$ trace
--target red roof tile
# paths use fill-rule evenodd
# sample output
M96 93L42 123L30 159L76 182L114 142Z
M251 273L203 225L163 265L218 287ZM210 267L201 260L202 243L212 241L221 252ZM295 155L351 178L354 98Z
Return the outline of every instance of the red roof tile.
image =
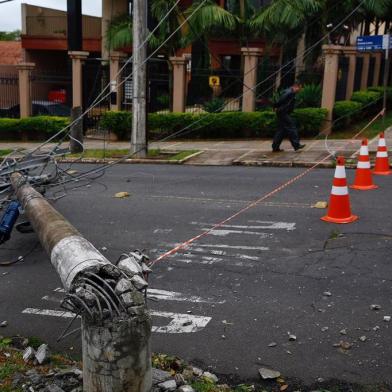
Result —
M0 41L0 64L3 65L13 65L18 63L22 61L22 51L21 42L19 41Z

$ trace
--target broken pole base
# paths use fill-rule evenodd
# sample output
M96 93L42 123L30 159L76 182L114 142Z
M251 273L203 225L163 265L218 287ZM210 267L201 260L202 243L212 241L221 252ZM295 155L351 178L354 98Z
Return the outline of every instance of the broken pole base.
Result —
M82 316L83 375L83 392L150 392L152 387L151 358L150 336L151 332L151 319L143 305L140 314L125 320L107 320L100 326L92 323Z

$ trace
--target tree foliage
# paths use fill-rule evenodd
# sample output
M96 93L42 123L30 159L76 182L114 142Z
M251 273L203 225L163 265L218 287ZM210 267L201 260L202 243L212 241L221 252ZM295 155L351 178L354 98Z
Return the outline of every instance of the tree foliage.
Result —
M21 30L16 30L10 32L0 31L0 41L15 41L20 39Z

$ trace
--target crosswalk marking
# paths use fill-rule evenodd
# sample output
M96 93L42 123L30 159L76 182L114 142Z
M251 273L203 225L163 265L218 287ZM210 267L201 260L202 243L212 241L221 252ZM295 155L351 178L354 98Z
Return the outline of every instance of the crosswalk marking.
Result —
M174 334L199 332L206 327L212 318L207 316L202 316L187 314L150 310L150 316L170 319L167 325L159 326L152 326L152 332ZM151 288L148 291L148 298L156 300L184 302L194 303L221 304L225 303L225 300L217 301L211 299L207 299L197 296L187 295L177 292ZM75 314L69 311L35 308L25 308L21 314L25 314L45 317L68 318L74 318ZM53 290L54 295L46 295L41 298L46 302L51 302L59 305L62 301L66 292L63 288L59 287Z
M159 333L175 334L188 333L193 333L198 332L205 328L212 318L210 317L186 314L167 312L157 311L151 310L150 312L151 316L167 318L172 320L167 325L163 326L152 326L152 332ZM23 314L51 317L64 318L74 318L75 314L71 312L45 309L27 308L22 311Z
M171 301L185 302L198 303L210 303L221 304L226 301L221 301L217 302L209 299L204 299L200 297L191 295L185 295L178 292L149 288L147 292L148 298L160 300ZM47 296L42 297L42 300L61 303L61 299L49 295L45 295ZM62 288L57 288L52 291L59 293L65 293L65 290Z

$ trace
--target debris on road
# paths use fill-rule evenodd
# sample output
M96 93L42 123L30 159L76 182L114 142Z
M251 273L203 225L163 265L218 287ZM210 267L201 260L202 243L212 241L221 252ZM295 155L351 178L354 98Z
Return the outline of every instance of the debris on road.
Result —
M126 192L120 192L116 193L114 197L117 198L121 199L130 197L130 193Z
M289 341L296 341L297 339L296 335L292 334L289 334Z
M266 368L260 368L259 371L260 376L265 380L272 379L276 379L280 377L281 375L282 374L278 371Z
M390 322L391 320L391 316L384 316L383 320L386 322Z
M372 304L370 307L371 310L377 311L381 310L381 306L377 304Z
M346 341L341 341L338 343L334 344L334 347L341 348L341 349L347 351L345 350L350 350L352 348L352 344Z
M366 336L362 336L358 339L362 342L363 342L367 341L367 337Z
M328 291L324 291L326 292L323 292L323 296L327 297L331 297L332 295L332 293Z
M313 208L320 209L326 209L328 207L328 203L324 201L320 201L316 203L315 203L313 207Z
M206 371L206 372L203 373L202 377L203 379L213 383L217 383L219 381L218 377L214 374Z
M35 350L31 347L27 347L23 353L23 359L25 363L27 363L35 358Z
M8 326L8 322L7 321L3 321L0 323L0 327L2 327L3 328Z
M35 354L35 356L39 364L41 365L47 362L48 362L50 354L48 345L46 344L41 344L43 345L39 346Z
M268 347L273 348L277 346L277 343L275 342L271 342L268 346Z

